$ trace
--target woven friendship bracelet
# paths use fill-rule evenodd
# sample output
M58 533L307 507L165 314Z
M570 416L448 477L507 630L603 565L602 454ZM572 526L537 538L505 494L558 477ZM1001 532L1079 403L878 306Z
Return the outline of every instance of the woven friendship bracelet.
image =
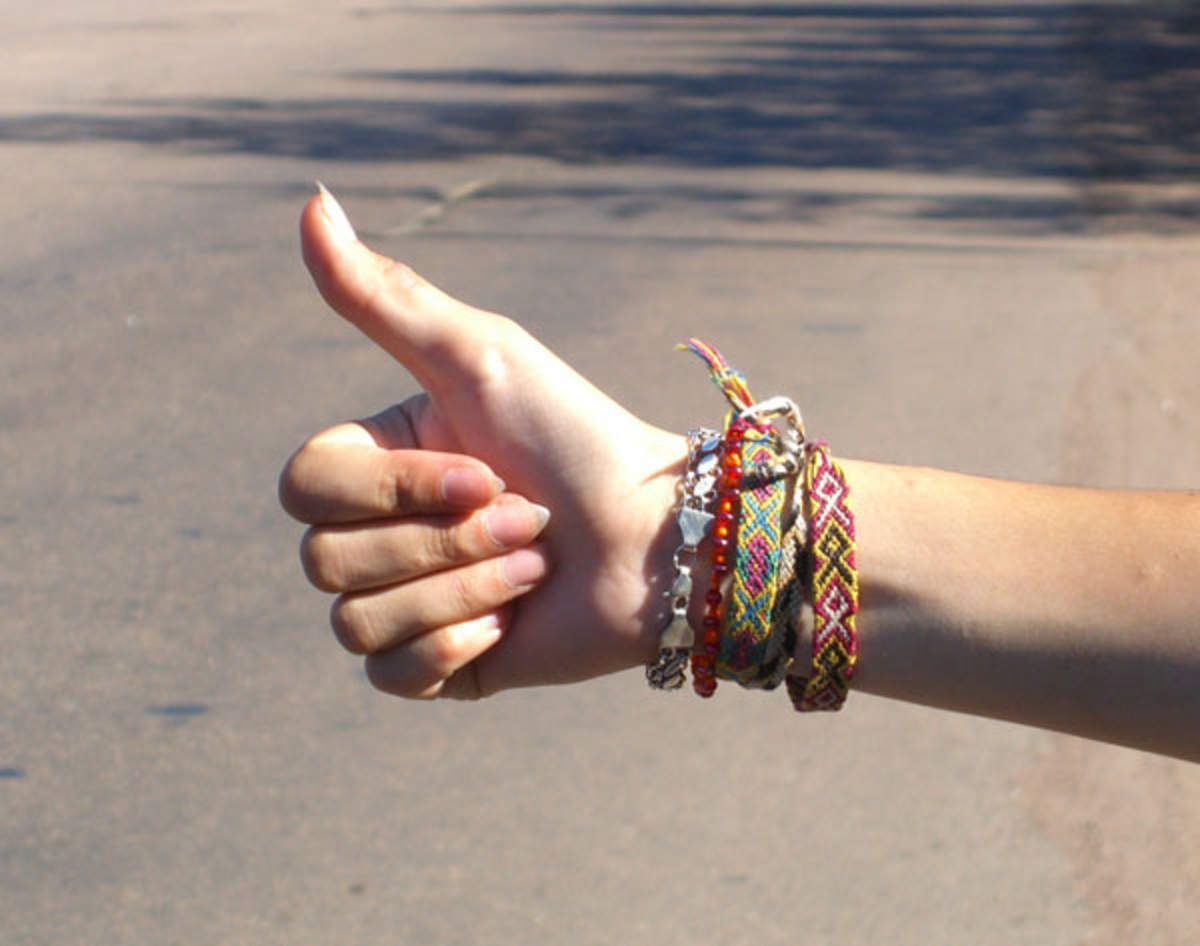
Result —
M844 704L857 663L856 616L859 604L859 587L856 562L856 531L854 517L849 504L849 491L844 472L832 458L825 444L809 444L804 472L805 500L807 508L812 553L812 586L811 599L814 616L811 671L809 677L789 676L787 682L789 695L797 711L836 711Z
M756 674L743 685L749 688L772 690L784 682L801 642L808 643L806 628L811 626L811 609L804 597L807 568L806 541L807 530L801 506L802 489L789 489L786 497L778 564L775 579L776 592L770 630L762 662ZM788 482L789 487L795 487L795 482Z
M742 491L734 574L726 617L726 632L723 636L716 671L718 677L731 679L744 686L750 686L763 669L771 634L781 547L780 543L786 485L780 478ZM749 471L771 467L778 459L777 439L770 424L749 424L742 442L742 473L744 487Z

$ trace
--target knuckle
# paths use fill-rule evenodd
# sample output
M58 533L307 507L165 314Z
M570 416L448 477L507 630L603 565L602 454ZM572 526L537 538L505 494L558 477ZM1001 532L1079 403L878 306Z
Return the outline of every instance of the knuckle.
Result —
M384 460L382 474L378 479L378 508L391 514L401 514L414 512L424 504L422 500L421 473L419 466L413 459L400 453L388 455Z
M301 521L308 521L312 516L313 505L310 485L313 479L312 472L316 450L311 439L291 455L281 472L278 483L278 495L281 506L293 517Z
M476 368L482 383L504 384L512 371L511 352L519 350L525 331L516 321L501 315L490 315L486 331L482 333L484 343L476 347Z
M427 566L433 568L455 564L464 558L462 546L462 529L460 525L451 525L447 526L434 526L429 532L424 554L428 557Z
M478 568L462 568L447 573L447 578L444 601L448 620L461 620L466 616L477 613L480 609L480 604L486 589L486 581L480 573Z
M493 694L484 690L480 682L479 661L471 661L459 669L449 677L441 688L439 695L447 698L466 701L476 701L481 700Z
M446 356L452 359L462 374L473 379L474 383L485 389L502 387L511 378L514 369L513 352L522 347L521 339L527 334L516 322L504 316L476 311L473 315L473 329L471 333L444 342Z
M395 696L408 699L434 699L440 694L444 681L440 678L432 678L421 668L415 668L406 665L397 667L392 659L368 656L363 664L367 679L371 686L380 691Z
M343 595L334 602L331 611L331 624L336 637L345 649L356 654L372 654L379 649L380 644L369 617L369 609L364 599Z
M375 508L389 515L405 515L418 514L430 507L438 504L441 498L439 468L417 451L395 451L380 456L379 472L376 478L376 491Z
M321 591L335 593L347 590L347 581L340 558L336 551L337 545L329 533L318 528L309 528L301 540L300 556L303 569L309 582Z
M368 681L372 687L382 692L401 697L407 696L407 691L402 682L395 679L395 675L389 672L384 663L368 655L364 663L364 670Z
M376 479L376 492L373 508L381 513L388 514L402 513L408 507L404 499L409 491L407 484L408 478L402 470L396 471L386 464L380 475Z
M438 679L443 679L451 675L462 662L462 649L461 644L453 628L444 628L439 631L428 634L424 640L423 655L431 677Z
M525 328L517 321L509 317L492 313L491 318L491 329L495 342L505 347L527 341L531 337Z
M383 271L381 282L391 293L404 296L411 295L429 286L427 282L414 271L411 266L401 261L395 260L389 260Z

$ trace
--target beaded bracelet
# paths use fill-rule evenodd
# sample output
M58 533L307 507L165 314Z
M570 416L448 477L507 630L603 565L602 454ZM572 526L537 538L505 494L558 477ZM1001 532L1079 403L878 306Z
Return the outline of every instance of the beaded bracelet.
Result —
M741 460L741 447L746 425L744 421L736 420L727 426L722 443L715 518L712 530L712 557L709 589L706 594L701 643L692 657L693 689L701 697L710 698L717 688L716 665L724 616L725 603L722 585L732 566L731 555L736 553L738 523L741 506L740 488L742 479Z

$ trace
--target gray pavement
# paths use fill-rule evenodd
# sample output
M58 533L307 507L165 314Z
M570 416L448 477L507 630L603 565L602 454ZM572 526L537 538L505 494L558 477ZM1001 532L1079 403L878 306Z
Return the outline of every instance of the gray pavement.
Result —
M294 221L316 178L336 189L366 237L465 298L516 316L607 390L652 420L681 430L717 410L694 366L670 350L688 333L719 340L760 389L795 392L810 422L847 454L1041 480L1188 487L1200 478L1200 275L1200 135L1195 110L1200 34L1188 5L602 3L182 3L154 10L128 0L34 6L0 0L0 240L0 681L0 941L6 944L489 943L1195 944L1200 933L1200 769L1138 753L858 695L838 719L796 720L781 700L722 691L712 706L653 696L634 672L580 687L513 693L478 706L404 704L373 693L325 628L325 600L303 584L294 551L299 531L276 507L273 481L284 458L310 431L410 394L412 381L321 307L298 260ZM848 362L859 380L841 389L834 367Z

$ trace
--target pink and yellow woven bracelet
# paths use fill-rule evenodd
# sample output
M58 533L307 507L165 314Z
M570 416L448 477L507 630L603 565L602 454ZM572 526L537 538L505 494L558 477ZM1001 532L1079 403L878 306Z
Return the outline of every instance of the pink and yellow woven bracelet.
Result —
M826 444L809 444L804 473L804 491L811 541L811 599L814 616L811 669L807 676L789 675L787 682L789 695L797 711L836 711L844 704L858 661L856 617L859 609L859 588L856 557L856 524L849 502L849 490L843 470L830 455Z

